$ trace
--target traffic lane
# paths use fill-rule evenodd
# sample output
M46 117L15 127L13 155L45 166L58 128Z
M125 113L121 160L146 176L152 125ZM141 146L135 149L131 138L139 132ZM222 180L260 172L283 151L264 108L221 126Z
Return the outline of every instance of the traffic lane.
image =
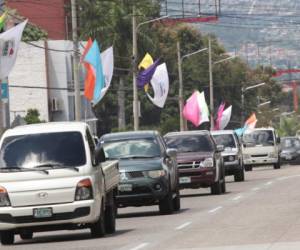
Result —
M300 249L300 192L296 191L300 189L300 168L285 167L284 169L271 174L272 178L265 182L260 184L258 190L245 193L239 200L232 200L231 204L224 205L205 216L200 217L182 231L181 235L167 240L167 241L153 245L153 249L205 249L209 250L216 249L269 249L273 250L282 249ZM281 172L282 176L277 176ZM255 174L261 174L257 171ZM266 175L269 172L265 171Z
M189 227L188 223L202 215L206 216L207 211L212 210L237 198L242 194L268 182L277 177L287 177L291 175L299 174L299 169L287 167L281 170L274 170L267 168L254 169L254 171L246 173L246 182L234 183L232 177L227 177L227 188L228 192L224 195L209 195L209 189L182 190L182 211L172 215L160 216L158 212L158 206L120 209L120 217L117 221L117 233L111 236L99 239L90 239L89 230L71 231L50 232L35 234L35 238L31 241L17 241L20 245L15 248L30 249L30 248L39 249L42 247L75 248L97 249L100 244L102 249L129 249L150 242L163 240L162 236L167 239L169 237L173 237L176 232Z

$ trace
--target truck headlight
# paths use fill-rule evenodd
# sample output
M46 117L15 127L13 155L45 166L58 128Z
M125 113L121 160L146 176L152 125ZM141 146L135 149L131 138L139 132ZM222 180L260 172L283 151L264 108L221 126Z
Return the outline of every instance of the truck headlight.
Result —
M164 170L155 170L151 171L148 171L146 172L148 176L148 177L153 178L158 178L164 176L166 174Z
M269 156L271 158L277 158L279 156L275 153L270 153Z
M199 164L201 165L199 166L206 168L210 168L214 167L214 162L213 158L207 158Z
M4 207L11 206L10 200L9 199L8 194L6 189L0 186L0 207Z
M243 156L243 157L246 161L246 159L250 159L252 157L250 155L246 154L244 155Z
M93 197L93 195L92 184L90 179L83 179L85 180L81 180L77 185L75 195L75 201L86 200L92 199Z

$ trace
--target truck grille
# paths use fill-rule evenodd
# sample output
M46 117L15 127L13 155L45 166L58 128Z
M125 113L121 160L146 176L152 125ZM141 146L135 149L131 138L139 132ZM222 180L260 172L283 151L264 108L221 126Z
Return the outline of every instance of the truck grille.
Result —
M268 154L264 154L260 155L254 154L256 155L251 155L251 157L268 157Z
M136 171L134 172L130 172L126 173L128 174L130 178L140 178L144 177L144 175L142 171Z
M194 162L179 163L178 164L178 168L181 169L191 169L200 168L200 165L201 161L192 161Z

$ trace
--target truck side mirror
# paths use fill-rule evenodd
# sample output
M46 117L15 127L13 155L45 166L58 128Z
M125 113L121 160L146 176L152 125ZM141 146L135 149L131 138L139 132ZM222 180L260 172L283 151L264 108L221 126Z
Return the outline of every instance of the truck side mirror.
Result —
M277 140L277 144L280 144L281 142L281 138L279 137L278 136L276 142Z
M99 165L97 164L102 163L106 161L106 159L103 147L98 147L100 148L96 148L94 156L95 156L96 165Z
M224 150L224 146L222 145L217 145L216 150L218 152L223 152Z
M166 151L166 155L169 157L173 158L177 156L177 150L176 149L168 148Z

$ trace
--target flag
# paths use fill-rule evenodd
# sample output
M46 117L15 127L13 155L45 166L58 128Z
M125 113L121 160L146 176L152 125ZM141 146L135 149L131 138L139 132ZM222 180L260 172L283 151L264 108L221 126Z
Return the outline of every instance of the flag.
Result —
M239 136L243 135L246 131L250 129L254 129L256 125L257 121L257 119L255 113L253 113L246 121L243 128L236 129L235 131L238 136Z
M7 17L7 11L6 11L1 15L0 20L0 30L2 30L4 28L6 19Z
M209 113L207 104L206 104L204 92L200 93L199 91L195 91L192 95L187 101L183 111L183 115L185 119L190 121L191 122L197 127L201 125L202 123L210 121L209 120Z
M93 94L92 102L94 106L95 105L101 100L101 92L104 87L105 81L103 70L102 62L100 54L100 49L98 45L97 41L94 41L91 47L88 51L84 58L84 62L85 62L91 65L92 69L92 70L87 73L90 74L94 77L89 77L90 81L86 87L90 89L85 89L85 92L92 92Z
M26 20L21 23L10 29L0 34L0 79L3 79L7 77L11 71L14 65L16 60L20 42L22 37L23 31L28 21L29 20Z
M152 65L153 63L153 59L149 53L146 53L145 57L143 59L140 63L138 67L140 69L146 69Z
M139 88L143 88L146 84L150 82L152 78L159 63L159 59L158 59L150 66L146 69L140 72L137 77L137 85Z
M217 118L215 123L214 130L220 130L220 125L223 113L225 107L225 103L221 103L221 105L219 107L217 114Z
M114 68L114 58L113 47L111 47L107 49L102 53L101 54L101 58L103 66L103 71L105 82L104 88L101 91L101 95L100 100L103 98L110 86L112 80Z
M222 116L220 122L220 129L222 130L226 128L230 121L232 112L232 106L229 107L225 110L223 111Z
M92 46L93 42L91 38L90 37L85 47L81 60L83 63L86 70L86 76L84 86L84 96L90 101L92 101L93 97L94 88L95 80L95 76L93 73L93 69L91 65L91 64L84 62L84 59L86 55Z
M163 108L167 98L169 89L169 78L166 63L162 63L164 64L159 65L156 70L152 78L151 83L154 93L154 97L151 97L147 92L147 95L152 102L157 106L161 108Z

